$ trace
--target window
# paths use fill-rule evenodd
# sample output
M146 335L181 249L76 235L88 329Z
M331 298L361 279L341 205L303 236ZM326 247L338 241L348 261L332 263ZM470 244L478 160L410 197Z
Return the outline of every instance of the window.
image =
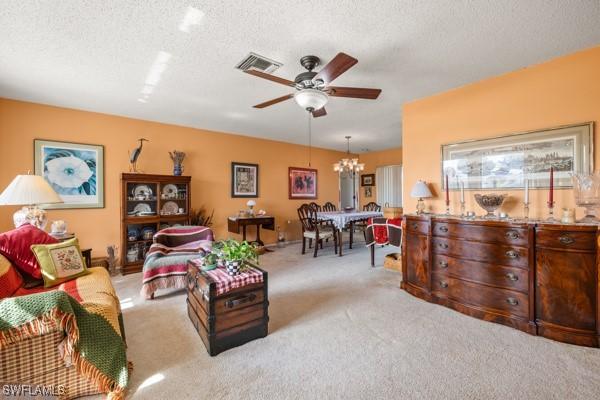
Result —
M377 202L380 206L398 207L402 207L402 165L393 165L389 166L378 167L376 170L376 180Z

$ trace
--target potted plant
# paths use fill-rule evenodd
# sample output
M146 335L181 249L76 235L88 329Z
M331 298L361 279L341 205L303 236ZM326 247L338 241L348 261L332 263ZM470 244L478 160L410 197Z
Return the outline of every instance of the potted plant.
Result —
M258 256L257 247L253 244L248 243L247 241L239 242L233 239L229 239L219 243L217 247L219 253L222 259L224 260L227 273L233 276L239 274L239 272L246 268L245 261L252 261L258 263Z
M218 255L212 252L207 254L202 258L201 264L202 263L201 269L204 271L208 271L212 270L216 268L218 263Z

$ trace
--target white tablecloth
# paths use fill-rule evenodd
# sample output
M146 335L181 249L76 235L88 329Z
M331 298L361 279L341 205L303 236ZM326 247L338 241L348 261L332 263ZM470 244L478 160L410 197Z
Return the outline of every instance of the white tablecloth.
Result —
M321 221L330 220L336 228L340 230L344 228L347 224L353 221L364 220L370 218L383 217L383 212L371 211L345 212L343 211L333 211L331 212L317 212L317 219Z

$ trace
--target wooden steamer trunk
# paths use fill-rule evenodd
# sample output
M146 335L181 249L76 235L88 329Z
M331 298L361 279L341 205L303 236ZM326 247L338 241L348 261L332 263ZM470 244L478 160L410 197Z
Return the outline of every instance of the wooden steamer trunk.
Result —
M188 280L187 301L188 315L210 355L215 356L228 349L239 346L255 339L266 337L268 333L268 285L267 272L259 269L263 274L263 282L252 284L216 296L216 284L209 275L202 271L194 264L188 262Z

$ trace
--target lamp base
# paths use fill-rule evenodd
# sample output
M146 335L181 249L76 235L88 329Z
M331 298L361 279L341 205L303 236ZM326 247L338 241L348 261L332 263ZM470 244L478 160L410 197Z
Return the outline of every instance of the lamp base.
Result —
M16 228L26 223L28 223L40 229L45 229L47 222L47 218L46 211L41 209L36 206L25 206L13 214L13 221Z
M415 213L419 214L419 215L424 213L425 209L425 204L422 198L419 198L417 202L417 212Z

